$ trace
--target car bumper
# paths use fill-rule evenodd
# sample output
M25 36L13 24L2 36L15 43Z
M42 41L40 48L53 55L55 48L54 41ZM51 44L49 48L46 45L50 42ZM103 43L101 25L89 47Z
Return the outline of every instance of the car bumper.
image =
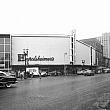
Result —
M17 81L10 81L6 82L0 82L0 84L8 84L6 83L14 84L19 82Z

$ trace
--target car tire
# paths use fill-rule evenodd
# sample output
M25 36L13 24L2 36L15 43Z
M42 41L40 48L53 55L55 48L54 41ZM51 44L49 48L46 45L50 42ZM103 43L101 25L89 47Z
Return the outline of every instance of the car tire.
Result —
M11 87L11 84L7 84L9 83L5 84L6 89L7 88Z

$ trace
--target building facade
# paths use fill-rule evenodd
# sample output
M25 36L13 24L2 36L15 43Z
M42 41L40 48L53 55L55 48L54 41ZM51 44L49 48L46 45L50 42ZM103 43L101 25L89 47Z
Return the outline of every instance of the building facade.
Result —
M91 39L86 39L80 40L83 42L91 46L95 49L95 57L96 55L95 60L95 65L98 66L102 66L103 64L103 46L100 42L100 41L95 38L89 38Z
M0 70L2 70L7 71L11 69L11 65L10 67L11 63L11 38L9 34L0 34Z
M37 67L40 69L44 69L49 71L56 70L65 70L65 68L69 70L73 69L77 67L82 66L82 61L86 61L83 64L91 67L92 66L95 64L95 50L88 45L80 41L77 41L75 38L75 34L71 35L56 35L58 34L50 35L28 35L17 35L1 34L0 37L0 70L9 71L9 70L18 71L20 70L24 72L25 68L33 68Z
M64 65L70 65L70 60L73 55L70 55L71 52L70 47L71 37L66 35L13 35L11 36L12 42L12 68L15 70L24 69L25 64L25 60L23 54L24 54L23 52L24 50L28 50L28 55L26 57L26 67L28 68L39 67L40 69L44 69L44 68L49 71L56 70L64 70Z
M103 33L102 36L95 38L98 39L100 41L103 46L103 66L108 67L110 67L110 33Z
M29 65L63 65L64 63L66 64L70 64L70 38L67 36L61 35L63 36L59 35L31 35L33 36L27 35L13 35L12 38L12 63L13 67L15 65L19 66L17 65L23 65L24 63L23 61L19 61L18 59L18 55L23 53L23 49L28 49L28 61Z
M76 40L76 61L75 65L83 66L81 65L86 66L90 67L88 66L92 67L95 66L96 61L95 60L96 54L95 53L95 49L89 45L81 41Z
M103 45L103 56L109 58L110 58L110 33L106 33L102 34L102 36L96 38L101 42L101 45Z

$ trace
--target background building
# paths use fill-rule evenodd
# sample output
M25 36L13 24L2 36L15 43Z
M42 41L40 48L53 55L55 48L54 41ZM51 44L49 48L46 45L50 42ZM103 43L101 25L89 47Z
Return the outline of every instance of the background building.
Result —
M95 59L96 55L95 57L96 53L95 55L95 49L89 45L81 41L76 40L76 61L75 65L80 66L91 67L95 66Z
M2 70L7 71L11 69L10 65L11 61L11 39L9 34L0 34L0 70Z
M103 33L102 36L95 38L98 39L100 41L103 46L103 64L102 62L103 66L108 67L110 67L110 33Z
M102 36L96 38L101 42L101 43L103 46L103 56L109 58L110 58L110 33L105 33L103 34L102 35Z
M95 51L95 65L98 66L102 66L103 65L102 61L103 63L103 46L100 42L100 41L95 38L92 38L88 39L82 39L81 41L93 47L94 47Z

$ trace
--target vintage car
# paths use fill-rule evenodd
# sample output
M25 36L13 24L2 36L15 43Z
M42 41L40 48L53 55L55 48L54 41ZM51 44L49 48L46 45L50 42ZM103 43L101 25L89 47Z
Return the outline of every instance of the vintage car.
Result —
M81 71L77 71L77 75L83 75L85 71L86 70L79 70Z
M9 87L11 87L12 84L16 84L18 82L16 78L12 76L11 76L8 74L4 72L0 71L0 86Z
M103 69L103 72L106 73L110 73L110 68L107 68Z
M94 76L95 72L92 70L85 70L84 75L85 76Z
M46 71L42 71L41 74L42 77L46 77L47 76L47 72Z
M48 75L51 76L58 76L63 75L63 73L59 71L55 71L57 70L49 72L48 71Z

